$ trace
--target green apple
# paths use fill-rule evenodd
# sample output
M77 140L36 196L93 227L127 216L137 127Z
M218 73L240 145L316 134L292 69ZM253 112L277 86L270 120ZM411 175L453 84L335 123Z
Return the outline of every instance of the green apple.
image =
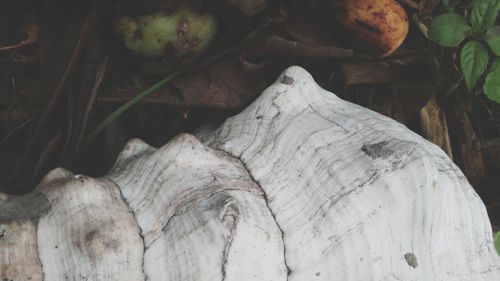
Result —
M124 16L115 21L115 31L122 37L124 45L130 50L140 56L148 58L175 58L177 61L187 57L195 57L205 50L215 36L217 29L216 21L213 15L206 13L199 13L186 5L181 5L174 11L170 13L162 12L131 17Z

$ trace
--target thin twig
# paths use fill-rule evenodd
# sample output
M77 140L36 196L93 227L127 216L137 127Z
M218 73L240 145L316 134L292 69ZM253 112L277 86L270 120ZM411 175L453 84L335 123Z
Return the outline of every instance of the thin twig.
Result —
M61 151L67 151L67 150L70 145L71 140L72 136L72 133L74 125L74 116L73 107L74 91L70 89L68 90L67 99L67 133L65 137L66 139L63 146L63 150Z
M55 135L53 137L45 147L39 157L34 168L33 174L31 179L33 184L36 180L38 180L39 175L43 172L44 165L48 163L52 156L56 151L60 144L62 140L62 135L61 131L57 131Z
M19 125L6 135L6 136L0 143L0 148L17 132L25 126L35 120L32 118L30 119L29 119Z
M12 98L10 100L9 107L8 105L8 110L12 110L14 106L16 101L17 89L16 79L15 76L12 76L11 79L11 89Z
M86 43L90 33L91 28L95 22L97 11L97 2L90 10L90 11L86 17L83 25L80 30L81 30L80 35L69 61L66 66L63 74L51 98L41 114L37 125L24 153L22 154L13 171L9 179L9 181L14 178L23 166L26 160L33 150L41 134L46 128L47 121L63 93L63 90L67 80L82 52L84 44Z
M444 97L447 98L451 96L458 88L461 84L464 78L463 74L461 74L461 75L457 81L450 86L444 94Z
M242 39L240 43L232 47L226 49L216 54L201 61L188 70L186 70L186 74L187 73L195 72L204 69L208 66L230 55L236 54L240 52L244 49L245 44L256 38L260 33L270 26L273 22L269 17L258 26Z
M106 71L109 60L109 55L101 60L99 64L96 72L94 84L84 112L83 115L80 132L79 133L76 144L76 151L78 155L80 150L80 149L84 136L86 130L89 117L94 105L97 98L97 94L101 84L104 78L104 75Z

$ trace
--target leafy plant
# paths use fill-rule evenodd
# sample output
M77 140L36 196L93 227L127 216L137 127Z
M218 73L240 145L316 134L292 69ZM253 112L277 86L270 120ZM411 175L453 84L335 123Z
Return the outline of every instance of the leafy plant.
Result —
M460 56L460 65L467 86L470 92L474 88L483 75L486 77L483 87L483 91L490 99L500 103L500 26L495 26L496 19L500 10L500 0L474 0L472 4L472 8L467 18L460 14L452 12L441 14L434 18L429 27L429 38L434 42L443 47L457 47L461 45ZM449 1L442 1L451 10L449 5Z

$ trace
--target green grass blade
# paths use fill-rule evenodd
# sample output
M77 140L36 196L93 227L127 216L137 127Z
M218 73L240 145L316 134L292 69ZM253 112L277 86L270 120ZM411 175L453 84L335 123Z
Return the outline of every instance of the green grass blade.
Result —
M498 254L500 255L500 231L496 233L494 240L494 244Z
M97 137L101 131L105 129L108 125L119 117L123 113L135 104L148 95L156 91L174 79L179 73L179 70L170 74L161 80L137 95L121 106L113 112L96 127L85 139L85 143L89 143Z

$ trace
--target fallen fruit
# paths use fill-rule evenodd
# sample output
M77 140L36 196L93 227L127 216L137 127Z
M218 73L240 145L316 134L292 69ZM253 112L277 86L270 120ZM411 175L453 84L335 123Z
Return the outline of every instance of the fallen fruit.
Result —
M124 44L128 49L141 56L149 58L162 58L180 60L184 60L188 58L193 58L200 54L209 45L216 33L217 27L216 20L211 14L205 13L199 13L187 6L181 6L171 13L162 12L134 17L129 17L125 16L118 19L115 23L115 30L123 39Z
M368 54L379 57L385 57L391 54L402 44L406 37L409 29L409 23L407 14L403 7L395 0L332 0L332 6L336 21L341 27L353 40L356 48Z

